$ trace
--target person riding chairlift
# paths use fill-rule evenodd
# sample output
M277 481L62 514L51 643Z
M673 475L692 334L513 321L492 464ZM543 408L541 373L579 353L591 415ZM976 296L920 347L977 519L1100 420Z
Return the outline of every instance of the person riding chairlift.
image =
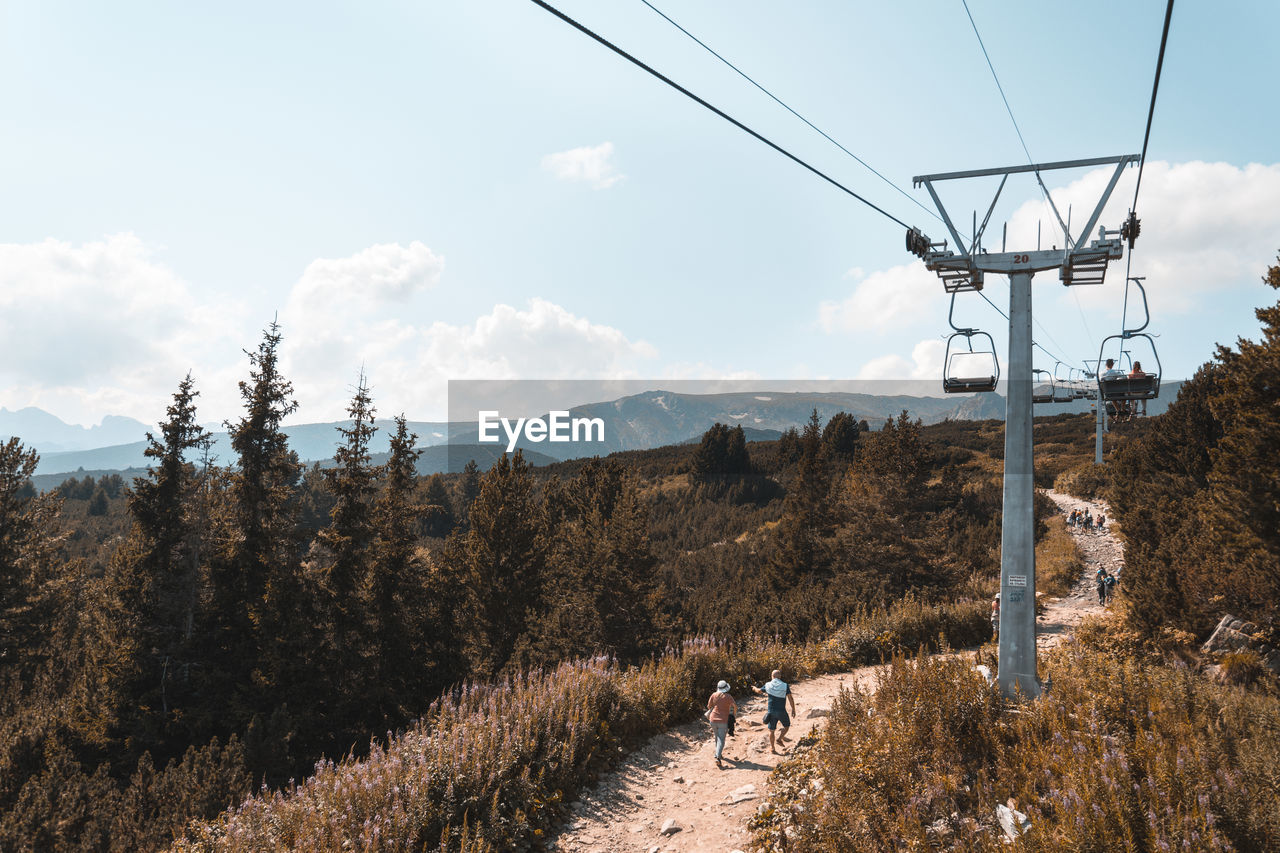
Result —
M1141 379L1149 376L1142 370L1140 361L1134 361L1132 371L1127 375L1131 379ZM1140 414L1146 416L1146 400L1144 399L1139 402L1140 408Z
M1109 410L1113 410L1113 416L1118 421L1126 419L1131 413L1131 403L1121 400L1108 400L1107 405ZM1127 378L1122 369L1116 367L1114 359L1108 358L1105 363L1106 369L1101 375L1102 380L1117 380ZM1138 367L1137 362L1134 369Z

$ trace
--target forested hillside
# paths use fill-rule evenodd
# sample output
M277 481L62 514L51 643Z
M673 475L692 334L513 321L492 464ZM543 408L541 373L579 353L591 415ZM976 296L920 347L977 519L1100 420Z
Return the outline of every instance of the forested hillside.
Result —
M1071 642L1041 657L1041 672L1052 676L1053 688L1037 701L1010 711L966 661L897 658L874 694L856 691L834 709L828 731L774 780L775 795L754 823L756 850L893 851L905 849L1082 851L1272 851L1280 848L1280 683L1275 651L1280 594L1280 303L1258 310L1263 336L1223 347L1180 389L1175 403L1161 416L1124 425L1108 465L1100 469L1086 461L1061 467L1058 488L1108 498L1126 548L1120 595L1105 619L1087 622ZM1202 644L1228 614L1241 626L1225 648ZM1280 265L1264 277L1270 287L1280 289ZM1014 809L1028 822L1011 821Z
M42 496L29 485L38 457L15 438L0 448L1 663L0 849L153 849L167 844L190 818L212 816L263 783L270 788L307 776L318 759L365 753L372 739L407 726L445 691L467 679L489 680L602 653L624 664L645 661L697 635L744 643L752 636L797 641L820 640L855 614L913 595L918 600L984 599L995 587L1000 505L998 422L949 422L925 428L905 415L874 426L841 413L765 443L747 443L741 429L715 425L699 443L530 468L520 455L455 475L415 476L415 441L402 417L378 421L368 390L359 384L332 468L303 469L280 427L296 406L277 363L281 331L272 326L249 357L242 416L229 427L235 455L229 468L209 463L194 377L184 379L147 448L152 473L127 484L117 477L75 479ZM1043 479L1087 457L1092 422L1070 415L1038 426L1058 445ZM391 452L380 465L372 462L369 444L376 428L389 430Z

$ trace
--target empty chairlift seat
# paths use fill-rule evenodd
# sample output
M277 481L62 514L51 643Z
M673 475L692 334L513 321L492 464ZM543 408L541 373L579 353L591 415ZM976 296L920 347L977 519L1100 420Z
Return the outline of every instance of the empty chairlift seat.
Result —
M1054 401L1052 374L1043 369L1035 368L1032 372L1032 403L1049 403Z
M973 393L994 391L998 383L1000 372L993 341L988 333L970 329L950 335L944 365L943 391L949 393ZM958 339L963 339L964 349L960 349ZM973 344L976 337L979 342L978 348Z

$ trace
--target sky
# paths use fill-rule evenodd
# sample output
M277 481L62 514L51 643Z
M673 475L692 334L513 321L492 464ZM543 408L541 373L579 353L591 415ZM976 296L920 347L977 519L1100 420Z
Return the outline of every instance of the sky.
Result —
M114 413L156 423L185 373L195 376L202 422L237 418L247 357L274 318L282 327L282 372L294 383L298 423L340 419L363 369L381 417L444 418L449 379L751 379L940 379L950 303L937 278L904 249L903 229L608 51L527 0L177 4L8 1L0 10L0 406L37 406L85 426ZM1024 164L1025 154L960 0L916 3L651 0L654 4L882 174L886 182L785 111L638 0L560 0L555 6L899 218L941 241L946 233L914 175ZM1137 210L1143 230L1129 262L1145 280L1163 375L1182 379L1211 357L1216 343L1258 335L1254 309L1277 299L1259 280L1280 249L1280 115L1273 104L1280 3L1244 0L1224 6L1183 2L1175 7ZM969 0L971 12L1035 162L1140 153L1165 4L1156 0L1051 4ZM1064 288L1053 273L1038 274L1034 286L1038 367L1081 366L1122 323L1124 260L1096 287ZM993 251L1006 224L1009 251L1062 240L1031 176L1011 177L984 241ZM1096 202L1107 175L1086 169L1044 174L1056 204L1078 229ZM939 186L963 231L989 204L994 183L976 180ZM990 331L1003 358L1008 325L992 306L970 293L956 300L956 322ZM1132 203L1137 169L1127 170L1100 222L1117 229ZM1008 283L989 276L985 295L1007 309Z

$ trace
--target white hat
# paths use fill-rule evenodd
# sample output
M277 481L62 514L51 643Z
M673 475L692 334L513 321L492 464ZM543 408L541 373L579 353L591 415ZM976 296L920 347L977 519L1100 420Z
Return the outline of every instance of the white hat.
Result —
M720 680L717 686L717 691L721 693L728 693L730 690L730 686L725 680Z
M998 592L995 594L995 598L998 599L1000 598L1000 592Z

